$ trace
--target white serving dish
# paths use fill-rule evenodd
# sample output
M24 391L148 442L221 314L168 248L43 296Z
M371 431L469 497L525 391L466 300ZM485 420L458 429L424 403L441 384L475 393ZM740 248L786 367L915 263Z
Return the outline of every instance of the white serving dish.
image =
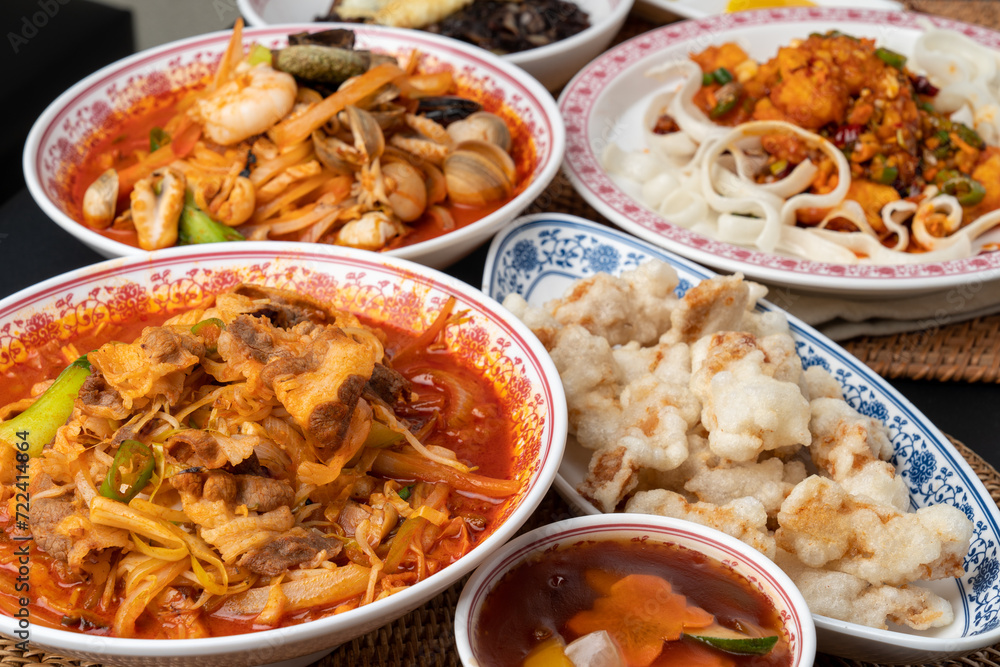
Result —
M650 515L631 514L626 516L614 515L592 515L574 518L543 526L514 539L480 566L466 584L459 599L455 616L455 634L460 659L465 667L485 667L478 656L475 644L475 631L482 606L489 593L509 571L525 560L549 550L583 541L622 540L647 540L657 543L673 544L702 553L722 563L756 587L768 597L783 620L789 643L792 661L790 667L812 667L815 658L816 640L814 624L803 596L781 569L755 549L719 531L686 521Z
M936 16L857 8L796 8L740 12L668 25L643 34L606 52L580 72L565 88L558 101L567 125L567 148L564 170L574 187L596 210L622 229L693 260L726 272L742 271L746 276L769 283L817 292L838 293L864 298L939 291L975 282L1000 279L1000 253L990 252L962 259L902 265L837 264L801 259L720 242L672 223L640 202L638 185L607 174L599 161L604 148L612 142L627 150L643 149L642 117L653 96L674 88L677 82L657 82L643 75L650 67L700 51L711 45L735 41L754 59L767 60L783 45L812 33L837 29L852 36L876 38L878 44L908 55L927 22L943 28L959 30L977 42L995 49L1000 48L1000 33ZM1000 241L1000 228L979 237L974 246Z
M605 50L620 29L632 6L634 0L572 0L587 12L591 23L590 27L573 36L555 43L517 53L502 56L503 59L520 67L537 79L548 89L554 91L562 86L586 64ZM333 4L331 0L301 0L294 2L279 0L237 0L238 9L249 25L258 26L272 25L278 23L300 23L314 20L318 16L326 15Z
M29 192L41 208L61 227L104 257L142 254L144 250L107 238L71 218L66 212L65 170L70 160L79 159L74 148L115 110L126 110L143 97L195 82L213 70L232 34L226 30L179 41L144 51L112 64L80 81L55 100L39 117L28 136L23 153L23 169ZM421 32L369 26L348 26L355 30L359 47L407 55L415 48L431 63L447 63L453 67L457 78L502 103L522 120L534 143L535 165L526 176L527 182L510 202L475 222L441 236L385 252L392 255L439 268L450 265L489 239L501 227L510 221L545 189L558 170L565 146L565 132L559 112L549 93L515 66L481 50L456 41ZM287 33L324 30L329 24L306 23L248 29L242 34L245 46L257 42L275 49L285 44Z
M965 655L1000 641L1000 510L972 469L945 436L902 395L858 359L808 325L789 315L790 328L804 366L820 365L829 370L842 385L845 400L858 411L886 422L896 451L892 459L909 486L912 508L943 503L961 508L976 526L971 548L965 562L966 574L960 579L938 581L926 585L953 604L955 619L951 625L922 633L903 628L881 630L821 616L815 616L819 650L849 658L885 664L919 664ZM672 253L618 231L573 216L558 214L541 214L520 218L498 235L491 245L484 272L483 291L499 301L515 292L535 306L560 296L571 282L601 271L617 274L653 257L668 262L680 273L679 293L714 273ZM579 513L596 515L599 511L575 490L586 475L591 453L570 439L554 486ZM765 302L762 310L781 310Z
M702 18L725 13L729 4L729 0L637 0L637 8L640 13L650 17L673 16L692 19ZM905 5L894 0L811 0L817 7L863 7L871 9L903 10Z
M179 312L201 305L206 297L245 281L306 292L341 309L365 314L376 324L385 323L405 331L420 332L429 326L445 301L453 295L468 318L448 328L447 341L461 362L492 382L509 411L515 440L513 476L523 482L521 491L504 502L497 527L463 558L402 592L348 612L297 625L247 634L201 639L156 640L103 637L31 625L29 639L34 648L101 664L152 667L191 665L229 667L279 663L291 666L311 664L335 647L386 624L425 603L456 582L513 536L548 491L565 445L566 409L562 386L545 350L531 332L497 303L461 281L406 260L352 249L273 242L240 245L188 246L110 260L58 276L0 300L0 366L7 369L34 349L56 340L69 340L106 322L131 322L146 313ZM0 614L0 634L16 638L17 620Z

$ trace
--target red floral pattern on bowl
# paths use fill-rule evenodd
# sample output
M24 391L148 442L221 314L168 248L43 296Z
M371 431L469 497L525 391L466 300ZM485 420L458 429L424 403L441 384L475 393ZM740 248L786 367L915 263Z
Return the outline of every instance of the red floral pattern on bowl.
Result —
M543 346L520 322L479 291L441 273L404 260L344 248L305 247L300 244L265 242L251 245L231 244L181 248L109 261L56 277L0 301L0 370L17 373L18 365L31 361L32 351L47 345L66 344L105 325L130 322L145 316L171 315L210 304L215 295L243 282L299 291L383 325L418 334L430 326L450 296L466 317L444 328L443 341L459 362L493 384L512 429L514 444L512 477L522 482L519 492L502 503L497 524L481 538L479 545L459 561L413 587L367 607L298 626L241 636L232 651L251 652L256 644L272 646L276 637L283 642L271 662L330 648L381 625L418 606L460 578L513 535L545 495L559 464L565 442L566 411L561 382ZM72 655L99 660L100 653L83 650L98 640L120 651L137 645L132 664L180 664L184 655L200 655L198 648L217 639L156 641L100 638L38 627L32 629L32 643ZM201 664L237 664L234 655L220 655ZM12 619L0 616L0 632L13 633ZM318 623L325 628L321 634L309 629Z
M125 58L84 79L54 101L36 122L24 147L23 164L26 182L37 203L59 225L99 253L109 257L140 253L140 249L106 238L74 220L68 203L71 199L69 176L86 154L87 147L96 139L95 133L114 113L123 113L147 97L196 84L213 73L231 35L226 31L175 42ZM405 60L414 52L420 53L422 71L435 72L449 67L454 73L458 90L505 117L512 129L520 183L517 195L503 207L473 223L445 235L387 252L433 266L446 266L488 239L501 226L512 219L546 187L557 171L564 152L565 132L554 100L536 81L523 75L522 70L474 47L423 32L353 25L359 47L396 55ZM245 48L256 42L273 49L286 45L288 33L320 30L329 27L313 23L244 29Z

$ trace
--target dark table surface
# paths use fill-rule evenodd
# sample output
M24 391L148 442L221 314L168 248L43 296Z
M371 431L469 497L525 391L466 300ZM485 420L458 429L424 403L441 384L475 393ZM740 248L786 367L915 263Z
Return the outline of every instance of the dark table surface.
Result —
M132 51L132 39L127 13L84 0L66 3L26 42L9 43L0 48L0 66L6 73L5 86L17 88L25 103L0 105L8 116L0 154L8 178L0 180L0 227L0 299L51 277L104 259L54 224L36 205L20 180L20 151L31 123L52 99L82 77ZM995 467L1000 468L1000 384L976 384L929 381L895 380L891 382L942 430L967 444ZM39 9L29 0L4 0L0 5L0 27L13 34L30 33L23 21ZM480 286L487 248L483 247L445 271L476 287ZM81 35L106 34L100 49L79 49L76 39ZM72 55L53 64L51 58L38 56L56 50Z

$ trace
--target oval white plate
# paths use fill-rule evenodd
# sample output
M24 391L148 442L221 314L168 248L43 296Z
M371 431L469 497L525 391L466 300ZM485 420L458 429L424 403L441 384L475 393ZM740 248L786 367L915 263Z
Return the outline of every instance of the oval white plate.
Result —
M891 386L843 348L792 316L787 316L804 366L823 365L842 384L845 400L860 412L886 422L896 451L892 459L909 486L913 508L944 503L961 508L975 523L975 532L965 564L966 574L960 579L934 582L926 586L952 602L956 620L947 627L925 632L879 630L822 616L815 616L820 651L871 662L923 663L966 654L1000 641L1000 511L974 472L944 435ZM491 245L484 272L483 291L498 300L517 292L534 306L560 296L572 281L603 271L616 275L654 257L674 265L681 279L677 290L680 295L713 272L626 234L570 215L541 214L520 218L496 236ZM591 453L569 439L554 487L582 514L600 513L575 490L585 477ZM759 310L781 310L766 302Z
M738 42L754 59L768 59L792 39L834 29L853 35L875 38L880 45L908 54L921 30L919 22L928 20L941 27L960 30L976 41L1000 49L1000 33L940 17L854 8L799 8L734 13L669 25L639 36L605 53L579 73L566 87L558 102L567 126L567 147L564 169L576 189L595 209L625 230L686 257L728 272L738 271L765 282L821 292L850 293L869 296L937 291L968 282L1000 279L1000 253L995 252L953 261L894 266L844 265L799 259L719 242L675 225L638 202L636 184L611 179L601 166L599 156L610 141L628 150L642 148L641 125L643 114L651 98L675 84L659 84L645 77L644 72L654 65L730 41ZM984 241L1000 241L1000 231L993 230Z
M644 5L657 10L663 10L680 17L696 19L725 13L730 0L639 0L637 5ZM903 10L904 6L899 2L892 0L812 0L818 7L839 7L862 6L871 9Z

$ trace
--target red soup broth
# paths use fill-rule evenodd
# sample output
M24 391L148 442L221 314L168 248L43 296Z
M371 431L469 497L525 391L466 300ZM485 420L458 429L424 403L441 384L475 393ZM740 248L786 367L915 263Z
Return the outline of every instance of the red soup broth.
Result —
M428 445L440 445L454 450L459 459L475 466L477 473L501 479L510 479L513 473L513 433L493 384L468 368L446 350L423 347L393 367L412 381L413 401L396 413L415 423L438 422L423 441ZM109 636L109 629L123 590L117 589L111 607L105 608L87 602L85 616L69 619L63 612L71 600L98 600L102 592L77 577L31 542L14 541L11 536L14 521L13 504L0 503L0 614L14 616L19 608L17 550L28 544L31 561L29 610L33 624L89 634ZM0 407L25 397L35 383L55 377L78 354L84 354L110 341L134 341L146 326L161 326L174 312L155 315L145 314L128 323L107 325L88 335L69 341L53 342L31 351L26 361L0 374ZM455 492L449 498L449 511L467 518L475 546L496 527L501 501ZM212 636L224 636L272 629L247 619L212 613L203 618ZM381 325L361 316L362 322L385 333L385 349L390 359L417 339L412 333ZM157 639L171 636L163 621L145 612L136 621L136 638ZM277 627L296 625L331 615L334 609L319 607L285 615ZM438 553L428 567L431 574L456 561L461 553ZM406 485L416 480L400 479Z
M567 626L576 614L594 609L595 601L602 596L587 580L588 571L606 581L619 580L629 575L652 575L668 581L673 592L685 596L689 606L695 605L713 615L716 622L728 628L758 628L766 636L778 636L778 642L767 655L738 655L717 650L690 639L664 642L662 651L652 663L652 667L690 667L694 665L731 665L735 667L791 667L791 653L780 616L770 599L743 577L702 553L672 544L635 539L587 541L563 546L533 555L507 572L485 598L474 632L474 652L482 667L521 667L533 649L554 636L560 636L568 643L580 637ZM699 657L707 652L712 659L704 661Z

